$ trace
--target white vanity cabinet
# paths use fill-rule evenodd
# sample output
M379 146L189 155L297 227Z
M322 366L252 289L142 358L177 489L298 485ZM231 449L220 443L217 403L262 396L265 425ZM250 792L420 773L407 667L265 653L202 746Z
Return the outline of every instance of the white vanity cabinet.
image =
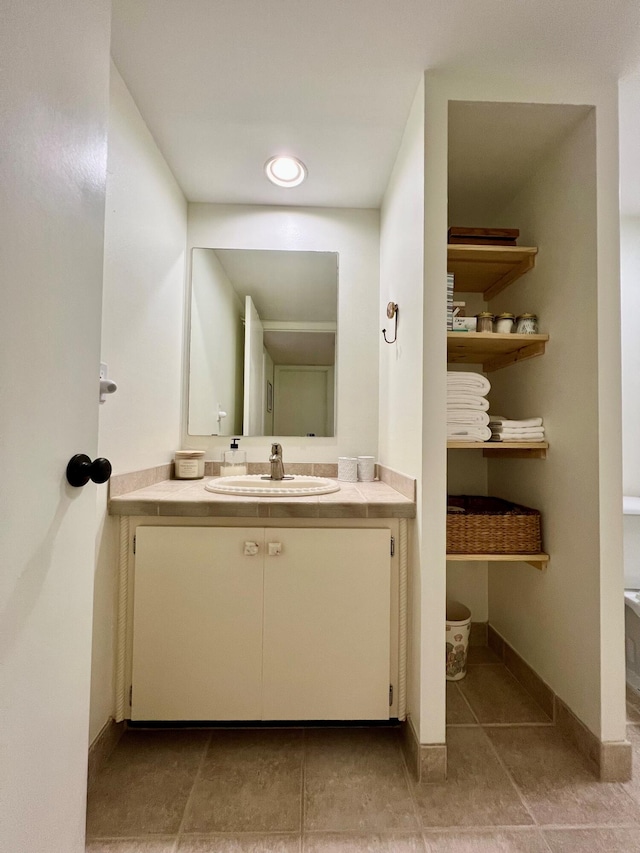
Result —
M391 535L389 529L137 526L134 578L132 686L131 720L380 720L389 718L391 631Z
M137 528L134 585L131 720L260 720L261 700L263 579L262 542L256 555L244 555L244 542L255 542L262 531L249 528L211 528L143 526Z

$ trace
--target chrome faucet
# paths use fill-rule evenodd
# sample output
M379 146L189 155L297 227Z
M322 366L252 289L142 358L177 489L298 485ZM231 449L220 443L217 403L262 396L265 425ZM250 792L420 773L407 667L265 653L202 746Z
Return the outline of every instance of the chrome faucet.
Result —
M284 468L282 458L282 446L278 443L273 443L271 449L271 453L269 457L269 461L271 466L271 473L270 478L273 480L281 480L285 479Z

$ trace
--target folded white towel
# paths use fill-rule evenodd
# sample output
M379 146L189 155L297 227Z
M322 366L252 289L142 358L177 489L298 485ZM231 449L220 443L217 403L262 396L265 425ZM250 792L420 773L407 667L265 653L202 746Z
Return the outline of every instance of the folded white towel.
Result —
M485 397L469 394L447 394L447 409L458 410L465 410L487 411L489 407L489 402Z
M491 432L489 428L485 426L470 426L447 424L447 438L452 440L461 441L488 441L491 437Z
M459 424L473 426L487 426L489 423L489 413L479 410L447 409L447 424Z
M520 436L525 437L531 435L535 435L540 434L544 435L545 431L544 427L538 427L518 429L510 429L497 427L489 423L489 425L493 433L508 436Z
M540 442L544 441L544 433L540 432L525 435L521 434L513 435L494 433L490 436L492 441L514 442Z
M488 379L481 374L473 372L453 371L447 371L447 386L449 390L454 389L457 391L463 391L484 396L490 391L491 385Z
M517 420L507 419L501 416L490 414L490 424L507 428L525 428L538 427L542 426L543 422L542 418L533 418L521 420Z

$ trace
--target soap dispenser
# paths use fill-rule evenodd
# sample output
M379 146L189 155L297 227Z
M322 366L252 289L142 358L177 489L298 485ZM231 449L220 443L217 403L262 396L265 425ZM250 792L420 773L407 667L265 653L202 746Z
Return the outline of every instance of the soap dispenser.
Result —
M238 449L238 438L233 438L230 445L230 449L224 452L223 462L221 466L221 476L233 476L246 475L247 471L246 452Z

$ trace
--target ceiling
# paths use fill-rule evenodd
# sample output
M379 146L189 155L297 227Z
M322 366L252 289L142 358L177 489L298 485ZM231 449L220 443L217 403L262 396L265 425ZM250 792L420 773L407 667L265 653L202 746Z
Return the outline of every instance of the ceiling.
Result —
M468 73L529 74L542 81L560 76L588 80L618 79L640 68L640 2L634 0L400 0L394 4L385 0L113 0L112 49L114 60L159 146L189 201L379 208L415 91L424 69L455 70ZM267 183L262 164L273 154L293 153L307 164L310 178L298 188L286 190ZM627 144L638 151L640 135Z

